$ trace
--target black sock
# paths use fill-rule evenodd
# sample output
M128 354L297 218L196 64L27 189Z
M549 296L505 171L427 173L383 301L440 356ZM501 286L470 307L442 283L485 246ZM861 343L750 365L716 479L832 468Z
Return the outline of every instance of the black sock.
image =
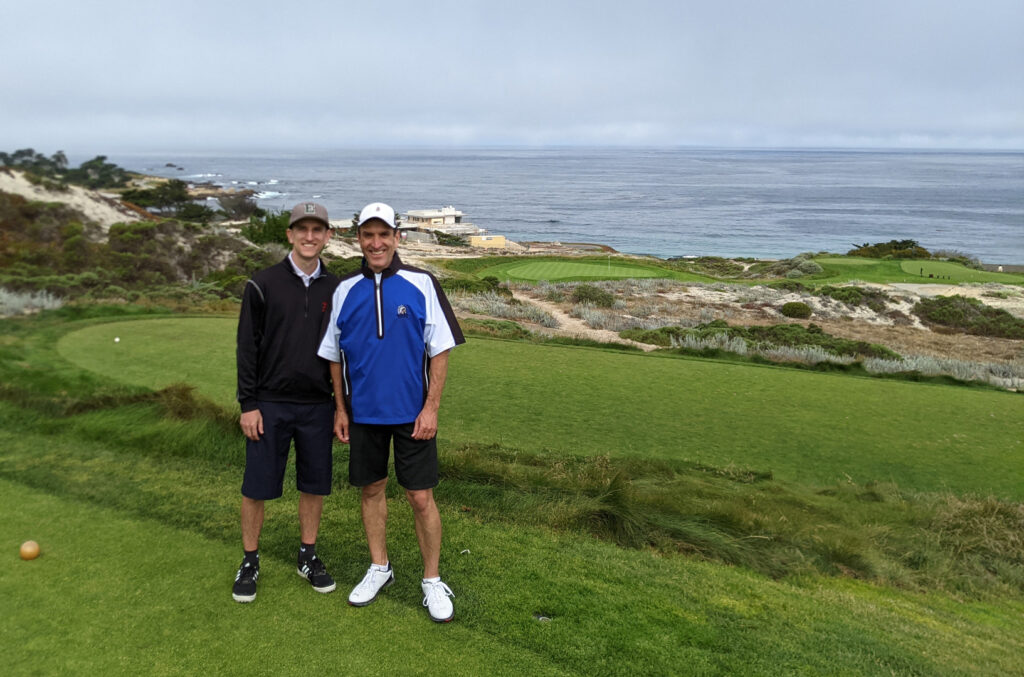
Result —
M299 558L306 560L314 558L316 555L316 544L306 544L300 542Z
M258 549L250 551L244 550L244 558L243 562L249 562L252 567L257 569L259 566L259 556Z

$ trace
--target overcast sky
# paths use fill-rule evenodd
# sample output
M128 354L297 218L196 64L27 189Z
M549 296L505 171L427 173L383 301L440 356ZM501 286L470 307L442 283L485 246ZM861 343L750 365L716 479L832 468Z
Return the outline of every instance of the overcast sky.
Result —
M507 1L240 1L0 0L0 151L25 147L81 154L160 150L238 149L245 150L422 145L689 145L755 147L880 147L1024 149L1024 2L1020 0L909 0Z

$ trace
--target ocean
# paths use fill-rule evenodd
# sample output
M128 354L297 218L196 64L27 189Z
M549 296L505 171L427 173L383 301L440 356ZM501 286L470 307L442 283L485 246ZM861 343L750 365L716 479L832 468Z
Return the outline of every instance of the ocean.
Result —
M930 250L956 250L992 264L1024 264L1024 152L936 152L824 150L615 149L392 149L269 154L186 154L164 153L110 155L110 160L128 169L186 180L247 187L258 191L260 206L281 210L311 198L327 206L332 219L348 217L370 201L385 201L400 211L453 205L465 214L464 220L515 241L599 242L622 252L667 257L705 255L783 259L807 251L845 252L859 244L911 238Z

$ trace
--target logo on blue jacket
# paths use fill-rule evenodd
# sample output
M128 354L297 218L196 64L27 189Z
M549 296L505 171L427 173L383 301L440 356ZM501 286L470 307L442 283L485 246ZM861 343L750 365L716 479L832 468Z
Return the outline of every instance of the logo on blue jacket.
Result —
M397 314L399 317L403 317L407 315L408 311L407 307L404 305L399 305L397 308Z

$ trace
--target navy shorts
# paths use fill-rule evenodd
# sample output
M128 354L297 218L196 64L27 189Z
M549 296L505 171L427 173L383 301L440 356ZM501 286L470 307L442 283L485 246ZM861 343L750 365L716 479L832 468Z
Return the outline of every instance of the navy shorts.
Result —
M399 483L407 490L418 490L434 488L438 483L438 465L436 439L420 440L411 438L415 423L395 425L375 425L351 423L349 428L350 440L349 481L354 486L365 486L386 478L388 474L388 464L392 439L394 443L395 471Z
M256 500L269 500L279 498L283 492L283 483L291 441L295 443L296 486L299 492L326 496L331 493L333 466L332 444L335 406L333 402L309 404L260 401L258 406L263 418L264 433L258 441L246 440L246 464L242 487L243 496Z

